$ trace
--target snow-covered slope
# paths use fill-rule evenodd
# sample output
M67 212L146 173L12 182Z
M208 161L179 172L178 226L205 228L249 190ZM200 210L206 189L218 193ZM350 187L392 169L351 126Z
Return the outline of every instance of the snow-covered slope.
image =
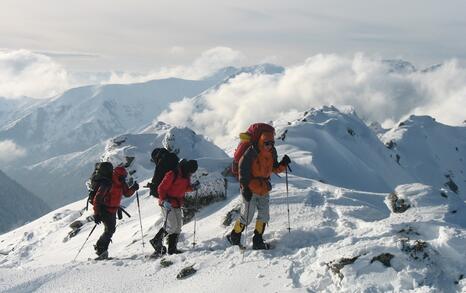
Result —
M411 116L407 120L402 122L396 127L384 134L381 138L390 149L393 158L395 158L400 166L414 177L416 182L421 182L428 185L447 188L457 193L464 193L466 189L466 126L456 127L446 125L436 122L433 118L426 116Z
M332 106L326 106L319 108L311 109L303 113L296 119L292 121L278 121L274 123L277 133L277 147L279 154L286 153L292 157L294 162L293 172L300 176L317 180L337 186L375 192L390 192L399 184L413 182L411 175L400 167L391 156L388 150L373 131L359 118L353 110L341 111Z
M20 118L28 113L33 109L46 102L46 100L41 100L25 97L13 99L7 99L0 96L0 128L9 123L15 120Z
M23 184L30 189L34 188L36 194L52 207L57 208L85 197L87 192L84 182L89 178L95 163L104 160L114 160L116 164L124 162L126 156L135 157L133 169L137 171L135 177L145 179L151 177L155 166L150 160L150 154L154 148L166 146L177 152L181 158L202 158L219 159L216 161L224 166L229 164L228 156L219 148L201 136L196 134L188 128L178 128L159 122L147 128L139 134L124 134L98 144L84 151L58 156L28 167L15 169L10 171L18 178L29 178Z
M0 234L25 224L25 223L35 219L51 210L45 203L18 183L7 176L1 171L0 172Z
M102 262L88 261L93 255L92 244L103 230L98 226L76 261L72 261L94 224L86 224L80 233L66 242L62 241L69 231L68 224L78 217L84 201L74 203L49 214L34 222L0 237L0 274L5 281L0 285L2 289L14 292L37 292L66 291L94 292L96 278L100 290L111 292L143 291L186 292L369 292L416 290L414 292L459 292L466 290L465 273L466 218L464 198L446 190L446 198L437 190L421 184L403 185L396 188L397 197L411 206L403 213L393 213L389 194L363 192L336 187L291 175L289 197L286 196L284 179L274 178L274 190L271 195L271 219L264 236L274 244L275 249L268 251L251 251L252 228L248 228L245 254L226 243L224 236L232 227L221 227L225 214L236 206L238 184L231 184L228 199L203 209L197 216L196 247L192 247L194 222L184 225L180 247L187 250L184 254L165 257L174 265L164 269L159 261L146 259L151 250L146 241L155 234L162 222L155 200L142 192L141 208L146 245L142 248L135 200L126 201L128 211L134 216L120 220L109 251L115 259ZM198 273L180 282L175 275L188 265L193 265ZM287 229L287 199L291 213L291 233Z
M444 178L443 167L450 166L452 180L463 179L455 148L462 154L464 127L451 128L434 122L425 117L413 117L384 135L395 143L384 145L352 110L340 111L334 107L321 107L300 114L296 120L276 120L278 155L289 154L293 161L293 173L289 174L289 194L283 177L274 176L270 204L271 218L264 237L276 247L270 251L251 251L252 226L247 229L245 244L248 248L244 253L228 245L224 237L232 228L231 223L223 226L228 214L234 215L240 198L238 183L231 177L229 181L226 200L214 203L200 210L196 216L196 246L191 245L194 240L194 221L184 224L180 247L187 250L184 254L166 257L175 264L163 269L160 261L147 259L152 249L147 242L161 226L162 220L156 200L148 195L147 189L141 189L141 213L146 245L142 248L137 204L133 197L122 202L132 216L119 221L109 252L115 259L102 262L88 261L94 254L92 246L104 227L98 227L75 262L71 262L94 226L91 222L84 225L76 236L69 238L69 224L77 219L84 220L91 212L82 213L85 199L56 210L29 224L0 236L0 277L8 282L0 282L0 288L14 292L93 291L95 280L99 278L99 288L108 292L145 291L181 292L185 291L204 292L379 292L386 291L445 292L466 291L466 257L466 198L461 184L456 192L441 180L436 181L424 176L432 173ZM158 143L179 151L179 156L199 159L200 169L196 175L205 187L212 181L214 188L224 188L222 178L218 177L229 161L224 152L188 129L175 128L160 122L147 127L141 133L117 136L105 146L103 156L116 163L125 161L127 157L136 157L131 167L143 187L154 168L149 161L149 153ZM178 281L175 274L188 265L193 265L198 272L186 280ZM420 138L428 137L425 149L419 150ZM436 159L436 163L416 168L420 162ZM291 229L288 233L288 209ZM208 192L204 186L200 196Z
M48 103L38 108L30 114L3 127L0 133L0 139L12 139L19 145L28 148L28 154L23 158L23 162L34 163L54 156L83 150L111 137L144 125L151 121L172 102L182 98L194 96L212 86L213 82L205 81L194 81L171 78L162 80L155 80L140 84L89 86L71 89Z

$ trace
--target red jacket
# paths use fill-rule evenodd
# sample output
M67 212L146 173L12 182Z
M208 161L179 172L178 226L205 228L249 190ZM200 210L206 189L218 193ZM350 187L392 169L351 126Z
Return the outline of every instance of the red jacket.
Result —
M183 178L179 169L175 180L175 172L171 171L167 172L158 187L159 201L159 205L162 205L164 200L169 200L173 208L179 208L183 206L185 197L185 193L193 190L191 187L190 178Z
M112 177L112 186L102 184L99 188L94 198L93 204L94 214L100 214L101 207L105 207L109 213L116 213L121 203L122 196L129 197L134 194L135 190L128 188L126 182L120 178L127 175L126 170L122 167L116 167L113 172Z

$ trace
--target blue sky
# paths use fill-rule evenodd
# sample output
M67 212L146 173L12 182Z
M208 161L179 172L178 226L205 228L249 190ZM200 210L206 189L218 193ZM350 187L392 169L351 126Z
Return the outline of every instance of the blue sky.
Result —
M250 64L266 61L287 65L299 63L309 57L319 53L333 53L350 55L360 52L384 58L404 58L422 67L456 57L463 65L466 59L466 1L396 0L389 1L367 0L346 1L326 0L302 0L279 1L275 0L227 1L209 0L185 1L145 0L127 1L119 0L77 1L43 0L39 1L3 0L0 5L0 48L4 50L24 49L50 56L71 71L147 71L162 66L189 63L208 49L220 46L228 47L243 53L245 57L242 62Z

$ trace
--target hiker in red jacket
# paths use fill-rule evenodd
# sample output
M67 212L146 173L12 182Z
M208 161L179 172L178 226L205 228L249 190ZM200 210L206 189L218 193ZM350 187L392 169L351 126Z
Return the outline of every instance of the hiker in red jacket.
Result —
M120 206L122 196L129 197L133 195L140 187L136 181L129 188L126 182L127 170L123 167L119 166L113 169L112 180L111 184L108 183L100 185L94 198L93 204L94 208L94 220L96 224L104 223L105 228L104 232L98 240L94 247L99 258L106 258L108 254L107 250L112 237L116 229L116 214Z
M181 160L178 168L174 171L167 172L158 187L159 203L162 209L162 213L165 220L164 227L162 227L154 238L150 242L155 250L155 254L162 254L166 252L162 244L163 237L168 234L168 254L174 254L183 253L177 247L178 238L183 224L181 207L184 205L185 193L195 190L199 187L199 182L192 184L190 180L192 174L196 172L198 167L197 161L193 160Z

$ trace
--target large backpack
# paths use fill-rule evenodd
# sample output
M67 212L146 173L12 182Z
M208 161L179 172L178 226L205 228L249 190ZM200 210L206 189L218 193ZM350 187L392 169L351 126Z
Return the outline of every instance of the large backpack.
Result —
M157 189L164 177L167 172L172 171L177 172L179 164L179 159L177 155L163 148L159 149L155 149L152 153L151 156L156 166L150 187L150 194L157 198L159 197Z
M88 201L86 205L86 210L88 206L88 202L92 204L95 196L101 184L106 184L107 186L111 186L112 182L113 169L113 165L109 162L99 162L95 164L94 170L90 178L87 183L89 192Z
M257 144L260 137L263 132L270 132L275 133L275 129L271 125L264 123L256 123L251 125L250 125L247 131L243 133L240 133L239 138L240 136L240 141L235 151L233 160L231 168L232 173L237 177L239 172L238 168L239 166L239 162L245 151L252 145Z

